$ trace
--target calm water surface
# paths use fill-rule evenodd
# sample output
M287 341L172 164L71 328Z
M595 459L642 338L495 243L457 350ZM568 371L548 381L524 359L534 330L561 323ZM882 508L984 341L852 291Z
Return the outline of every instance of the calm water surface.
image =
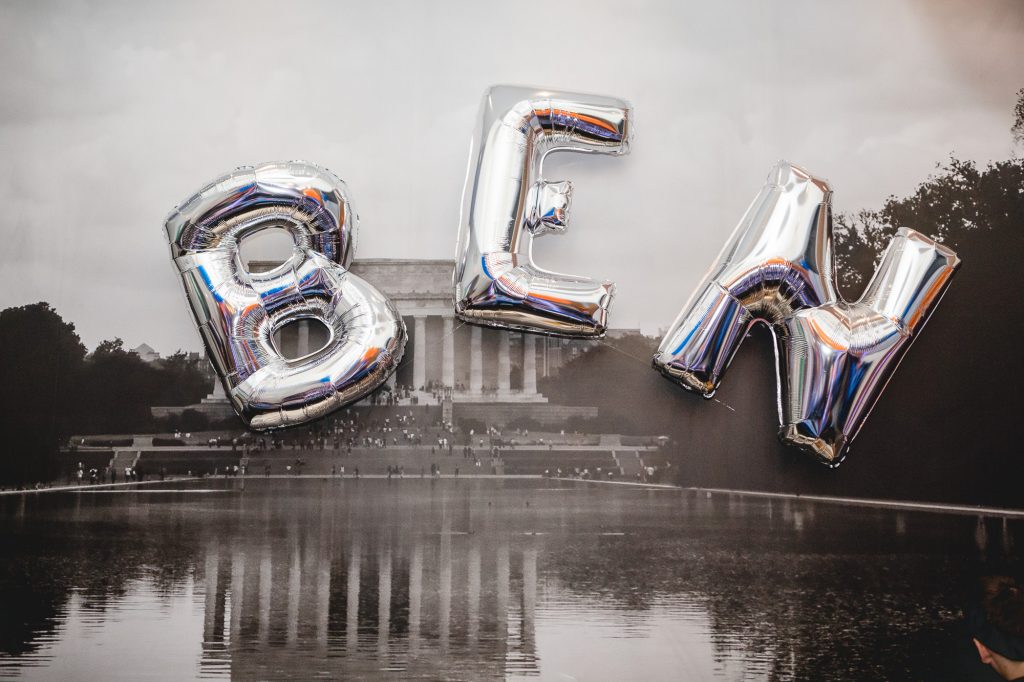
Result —
M365 678L484 679L538 677L546 679L991 679L980 666L970 666L960 621L960 581L980 565L1019 561L1022 522L814 503L582 484L520 481L255 479L173 484L127 490L0 497L0 676L26 679Z

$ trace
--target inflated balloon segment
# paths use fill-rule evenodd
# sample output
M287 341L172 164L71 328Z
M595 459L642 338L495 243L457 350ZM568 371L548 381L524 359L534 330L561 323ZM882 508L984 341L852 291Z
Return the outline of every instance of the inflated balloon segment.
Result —
M350 272L358 222L344 183L325 169L304 161L242 167L211 182L176 208L165 221L166 234L194 321L231 404L250 429L265 430L310 422L369 395L387 381L401 360L408 335L396 306L374 286ZM837 293L832 242L831 188L826 181L784 161L776 166L706 276L659 344L653 367L687 390L712 398L751 325L767 324L776 342L780 438L837 467L910 346L941 299L961 261L952 250L909 228L899 228L860 299L848 303ZM543 161L550 152L627 155L632 141L633 109L626 101L612 97L498 85L485 92L472 137L453 276L453 313L467 324L573 338L599 338L606 333L614 283L544 270L532 262L532 241L541 235L564 232L569 223L573 184L543 178ZM269 228L285 229L295 242L289 259L267 272L250 272L239 257L240 241ZM328 328L328 342L315 352L289 360L276 348L275 332L299 320L317 320Z

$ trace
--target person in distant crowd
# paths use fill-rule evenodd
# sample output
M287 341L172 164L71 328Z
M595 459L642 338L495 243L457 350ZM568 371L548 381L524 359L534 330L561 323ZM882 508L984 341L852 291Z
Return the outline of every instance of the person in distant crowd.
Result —
M967 610L967 627L982 663L989 665L1005 680L1024 680L1024 582L1016 576L997 575L980 578L978 594Z

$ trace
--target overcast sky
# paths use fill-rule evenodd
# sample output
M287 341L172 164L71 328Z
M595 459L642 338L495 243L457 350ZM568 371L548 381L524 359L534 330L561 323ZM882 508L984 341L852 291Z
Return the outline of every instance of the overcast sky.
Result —
M199 348L162 233L162 219L173 206L208 180L238 165L302 157L328 167L346 180L362 220L357 257L453 258L470 134L481 94L489 84L516 83L613 95L631 99L637 115L635 144L629 157L551 156L544 172L549 180L572 179L577 187L569 233L539 239L534 256L546 268L610 279L619 284L610 324L653 332L671 322L778 159L786 158L832 180L837 211L878 207L888 194L907 194L950 154L984 161L1009 157L1014 93L1024 85L1024 2L823 2L723 2L606 3L561 1L528 5L465 3L61 3L0 3L0 308L45 300L75 324L87 346L120 335L130 347L146 341L162 353Z

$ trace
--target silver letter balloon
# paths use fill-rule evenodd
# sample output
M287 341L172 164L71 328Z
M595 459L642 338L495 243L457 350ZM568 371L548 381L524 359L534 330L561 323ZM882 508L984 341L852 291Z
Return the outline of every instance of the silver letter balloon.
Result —
M467 323L571 337L600 337L606 330L608 309L615 289L612 283L546 271L536 266L531 258L532 238L550 232L565 232L568 222L572 185L569 181L553 182L542 179L542 162L549 152L566 151L620 155L628 153L633 113L628 102L606 97L496 85L485 93L473 138L463 202L454 283L455 313Z
M848 304L837 294L834 276L832 242L831 188L826 182L785 161L776 166L708 274L663 339L653 361L655 368L687 389L711 398L751 324L761 322L769 325L776 340L780 440L810 452L825 464L837 467L898 364L940 300L960 262L953 251L912 230L902 227L891 241L861 299Z
M364 397L385 382L401 361L407 333L395 306L380 291L347 270L354 255L357 220L343 183L330 172L309 163L292 162L240 168L213 181L172 211L165 224L174 262L182 278L189 305L212 362L236 411L251 429L263 430L308 422ZM286 230L294 240L293 254L282 264L265 273L250 272L239 258L239 242L271 227ZM282 327L301 320L318 320L328 328L328 342L321 348L300 358L286 359L279 350L273 336Z

